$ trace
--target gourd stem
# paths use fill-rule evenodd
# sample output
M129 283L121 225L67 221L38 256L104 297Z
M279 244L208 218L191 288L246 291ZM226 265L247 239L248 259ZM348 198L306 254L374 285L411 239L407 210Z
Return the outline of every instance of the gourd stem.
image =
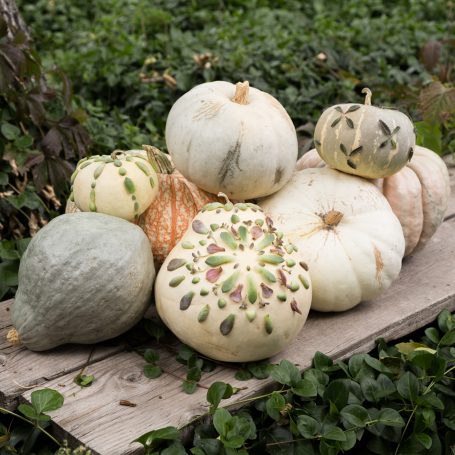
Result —
M119 154L120 155L124 153L124 151L122 150L116 149L118 150L114 150L111 154L111 158L114 160L116 160Z
M148 159L155 171L161 174L171 174L174 172L174 168L170 160L166 154L162 152L156 147L148 145L143 145L143 150L146 151Z
M361 93L365 94L365 99L364 104L367 105L371 105L372 92L371 91L369 88L366 87L362 89Z
M337 226L343 217L343 213L335 210L330 210L330 211L323 215L322 218L324 222L327 226L331 228Z
M227 195L222 192L220 192L216 195L220 198L224 198L226 202L226 203L230 203L231 202L228 197Z
M249 93L249 84L248 80L243 82L238 82L236 85L236 90L233 98L232 99L233 102L240 104L245 105L249 103L248 97Z
M16 329L12 328L14 329L9 330L6 336L7 341L11 344L13 345L17 345L21 344L21 340L20 339L19 334Z

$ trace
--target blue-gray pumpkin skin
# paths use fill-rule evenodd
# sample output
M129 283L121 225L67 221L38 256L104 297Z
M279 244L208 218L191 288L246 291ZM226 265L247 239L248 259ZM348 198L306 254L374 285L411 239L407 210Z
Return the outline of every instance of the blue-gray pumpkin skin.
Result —
M139 321L149 305L155 274L153 256L148 238L138 226L116 217L97 213L81 212L59 216L39 231L30 243L21 261L19 271L19 286L12 309L12 321L23 345L34 351L43 351L67 343L94 343L115 337L126 331Z

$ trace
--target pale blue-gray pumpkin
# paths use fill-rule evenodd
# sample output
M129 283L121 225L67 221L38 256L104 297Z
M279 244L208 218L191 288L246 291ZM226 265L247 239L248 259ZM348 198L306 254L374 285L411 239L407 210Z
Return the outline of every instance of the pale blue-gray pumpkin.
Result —
M22 344L34 351L47 350L66 343L94 343L115 337L126 331L139 321L148 307L155 275L153 256L148 238L139 227L122 219L104 214L79 212L60 216L54 219L37 233L30 243L21 261L19 271L19 286L12 309L12 321ZM9 339L14 339L14 332Z
M371 105L371 92L368 88L361 92L366 93L365 104L341 104L333 106L325 110L316 124L314 140L317 151L323 160L331 167L347 173L368 178L380 178L387 177L399 171L412 157L415 150L415 139L414 127L410 119L403 113L397 110L384 108Z

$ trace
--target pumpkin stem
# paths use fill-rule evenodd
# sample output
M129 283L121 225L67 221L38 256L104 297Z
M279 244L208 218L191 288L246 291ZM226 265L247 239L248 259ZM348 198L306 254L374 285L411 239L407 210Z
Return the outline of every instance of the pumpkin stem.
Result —
M248 80L243 82L238 82L236 85L236 89L234 97L232 99L233 102L244 105L249 103L248 97L249 93L249 84Z
M124 151L122 150L116 149L118 150L114 150L111 154L111 158L114 160L116 160L119 155L124 154Z
M361 93L365 94L365 100L364 104L367 105L371 105L371 101L372 93L370 89L366 87L362 89Z
M164 174L173 174L174 168L170 160L166 154L162 152L156 147L148 145L142 145L144 151L146 151L148 159L154 169L157 173Z
M343 213L335 210L330 210L330 211L323 215L322 218L324 222L327 226L328 228L332 228L338 225L341 220L343 217Z
M9 343L13 345L17 345L21 344L21 341L18 333L16 329L13 328L7 333L6 338Z
M230 203L231 202L226 194L225 194L221 192L220 192L216 195L220 198L224 198L226 202L226 203Z

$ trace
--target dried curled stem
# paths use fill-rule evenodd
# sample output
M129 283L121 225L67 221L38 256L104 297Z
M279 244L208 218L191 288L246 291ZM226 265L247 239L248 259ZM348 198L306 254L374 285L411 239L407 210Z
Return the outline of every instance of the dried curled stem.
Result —
M249 84L248 80L243 82L238 82L236 85L236 90L233 98L232 99L233 102L240 104L245 105L249 103L248 97L249 93Z
M361 93L365 94L365 99L364 104L367 105L371 105L372 92L371 91L369 88L366 87L362 89Z
M330 210L330 211L323 215L322 219L328 228L332 228L337 226L343 217L343 213L335 210Z

